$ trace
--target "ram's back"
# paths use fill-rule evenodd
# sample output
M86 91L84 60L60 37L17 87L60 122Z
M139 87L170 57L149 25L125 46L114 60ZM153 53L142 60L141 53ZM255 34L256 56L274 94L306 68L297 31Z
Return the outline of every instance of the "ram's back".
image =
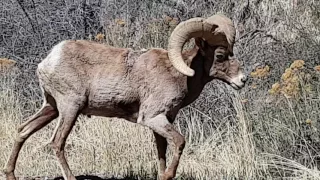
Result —
M89 109L99 109L124 103L125 104L134 102L137 100L129 74L132 68L131 62L128 59L128 54L133 50L129 49L110 47L88 41L71 41L64 41L56 45L49 54L38 66L37 73L39 77L40 84L46 93L51 94L54 98L65 97L65 95L78 97L79 96L86 97L87 103Z
M58 101L59 97L81 97L87 101L82 113L90 115L98 115L110 117L123 117L127 119L136 119L137 114L142 104L149 104L148 108L152 107L156 108L162 104L167 104L178 97L185 87L179 84L185 84L186 78L181 79L174 75L178 73L173 68L168 58L166 49L153 49L146 51L135 51L131 49L112 47L88 41L77 40L77 41L70 40L64 41L55 46L46 58L39 64L37 72L39 77L40 84L44 91L51 95Z

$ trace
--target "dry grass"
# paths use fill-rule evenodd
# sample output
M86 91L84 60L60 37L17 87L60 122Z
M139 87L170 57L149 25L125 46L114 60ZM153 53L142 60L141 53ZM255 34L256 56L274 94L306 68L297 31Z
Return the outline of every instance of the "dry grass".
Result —
M111 119L94 117L89 119L85 117L80 117L69 138L66 147L70 164L75 174L101 174L125 176L132 173L144 177L155 177L157 164L153 135L149 129L120 119ZM178 124L187 124L187 129L189 129L189 136L186 138L188 143L183 155L181 163L179 167L178 177L190 177L198 179L207 179L208 177L220 179L224 177L253 177L256 173L256 166L253 146L251 137L248 133L247 125L239 102L235 97L235 103L236 107L239 111L239 131L227 123L219 125L227 127L221 131L214 131L214 127L210 128L209 136L205 138L203 136L208 133L203 130L204 125L199 121L195 121L198 117L197 113L194 113L184 121L180 120L176 122L178 129L184 128ZM28 176L57 176L61 174L52 151L46 143L51 135L54 124L53 122L49 126L39 131L28 140L21 153L17 166L17 175ZM21 122L22 116L21 110L19 104L18 95L10 90L11 83L10 78L4 78L0 80L6 84L7 89L1 92L1 103L7 106L1 106L0 113L4 123L0 128L0 139L1 147L0 166L3 168L10 151L16 131L17 125ZM36 111L37 106L31 108ZM3 77L13 76L8 74Z
M283 143L283 139L291 138L289 142L299 141L294 137L290 137L290 134L271 134L262 141L256 135L260 133L256 129L262 128L257 126L266 123L268 127L264 133L282 131L287 128L294 133L298 133L290 123L285 126L281 127L279 122L265 121L268 114L261 114L263 122L257 123L258 119L252 119L252 112L246 110L248 101L244 104L242 100L244 97L228 88L233 108L235 112L230 121L221 119L217 122L196 109L191 107L184 110L175 123L177 129L186 135L187 145L180 164L177 177L181 179L275 179L279 178L300 179L319 179L320 175L315 164L309 166L303 165L294 160L281 156L280 152L275 145ZM109 177L114 176L121 177L136 176L153 179L155 178L157 169L156 152L153 135L149 129L120 119L111 119L95 117L87 118L81 116L68 139L66 147L68 159L72 169L76 175L91 174L102 174ZM19 158L16 172L18 176L27 177L45 176L53 177L62 175L52 150L46 143L51 135L56 121L38 132L29 139L24 146ZM14 80L15 73L9 73L1 76L2 88L0 94L0 104L5 105L0 107L0 118L3 122L0 128L0 153L0 167L4 167L7 158L15 136L17 126L22 120L22 110L19 104L19 95L11 90ZM262 152L259 146L267 139L274 142L272 151ZM30 107L33 112L39 107L40 101Z
M5 58L0 58L0 70L5 69L9 69L13 67L16 62L13 60L12 60Z
M320 163L320 80L320 53L319 10L315 9L320 2L309 0L294 6L293 1L238 1L208 0L209 6L203 1L181 1L175 4L170 1L161 4L157 0L133 3L126 1L103 1L101 6L92 5L92 14L86 23L92 23L90 28L97 24L101 23L104 28L87 30L83 27L82 7L78 1L61 6L58 1L48 13L42 15L46 2L28 11L31 19L37 17L39 27L31 30L30 22L23 20L20 25L26 28L14 29L14 19L22 19L20 6L12 6L11 1L5 0L2 11L9 15L5 21L0 17L0 22L7 24L0 30L1 34L10 34L17 31L16 41L11 41L12 36L4 37L7 41L1 41L0 55L17 61L18 70L14 69L7 73L0 72L0 161L0 168L4 167L16 133L17 126L28 116L35 112L41 103L38 86L34 73L35 66L52 46L59 40L70 38L84 38L120 47L131 47L136 49L154 47L166 47L168 36L178 22L196 16L206 17L216 12L224 12L234 20L237 30L237 41L235 47L235 54L244 61L247 73L255 69L247 85L239 94L218 83L209 84L196 102L181 111L175 123L176 128L186 137L187 143L178 171L177 179L320 179L319 167ZM112 119L96 117L90 118L80 117L67 142L67 156L72 169L76 175L87 174L148 179L155 179L157 169L156 152L153 136L149 129L120 119ZM45 176L51 177L62 176L53 152L47 143L56 122L56 120L29 138L20 154L16 171L17 175L26 177ZM303 69L292 73L285 72L286 68L295 69L289 65L297 59L304 59ZM123 10L114 12L115 7ZM310 73L310 79L303 78ZM25 6L26 11L33 6ZM43 33L37 33L38 29L42 29Z

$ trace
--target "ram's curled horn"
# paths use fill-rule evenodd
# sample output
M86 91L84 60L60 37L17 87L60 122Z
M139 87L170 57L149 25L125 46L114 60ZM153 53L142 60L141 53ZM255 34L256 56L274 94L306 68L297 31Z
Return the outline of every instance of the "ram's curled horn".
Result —
M187 66L184 61L181 53L185 42L194 37L200 37L207 41L211 46L223 46L227 48L232 54L235 35L235 29L232 21L227 17L221 14L217 14L210 17L206 19L202 18L193 18L185 21L179 24L174 30L171 35L169 39L168 48L168 55L171 62L176 69L183 74L189 76L194 76L194 70Z

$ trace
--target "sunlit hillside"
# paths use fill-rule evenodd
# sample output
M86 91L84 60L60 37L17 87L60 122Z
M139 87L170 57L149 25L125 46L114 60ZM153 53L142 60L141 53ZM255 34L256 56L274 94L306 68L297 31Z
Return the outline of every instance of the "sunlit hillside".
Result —
M0 168L4 167L11 150L18 127L26 118L36 112L42 102L35 69L51 48L60 41L66 39L84 39L118 47L130 47L134 49L157 47L166 48L169 35L179 22L194 17L207 17L218 12L223 12L234 21L237 31L235 47L235 55L242 61L249 78L247 85L239 92L216 80L208 84L198 99L191 105L181 110L173 125L184 135L187 142L177 173L177 179L297 179L320 179L320 17L320 2L311 0L291 0L285 1L249 0L231 1L223 0L161 1L157 0L132 2L123 0L63 1L45 2L38 0L14 1L4 0L0 10ZM68 161L75 175L80 177L108 179L115 177L119 179L156 179L157 171L157 154L152 131L146 128L120 119L80 116L67 141L66 149ZM62 175L53 151L48 143L57 121L54 121L28 139L21 152L17 164L16 175L23 178L53 179ZM4 174L0 174L0 178L4 180ZM173 152L168 151L169 158Z

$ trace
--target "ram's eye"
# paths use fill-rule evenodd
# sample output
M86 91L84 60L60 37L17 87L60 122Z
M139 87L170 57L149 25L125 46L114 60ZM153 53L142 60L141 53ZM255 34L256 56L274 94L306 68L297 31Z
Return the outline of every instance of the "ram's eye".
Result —
M222 54L218 54L217 56L216 54L216 59L219 61L224 61L225 60L225 56Z

